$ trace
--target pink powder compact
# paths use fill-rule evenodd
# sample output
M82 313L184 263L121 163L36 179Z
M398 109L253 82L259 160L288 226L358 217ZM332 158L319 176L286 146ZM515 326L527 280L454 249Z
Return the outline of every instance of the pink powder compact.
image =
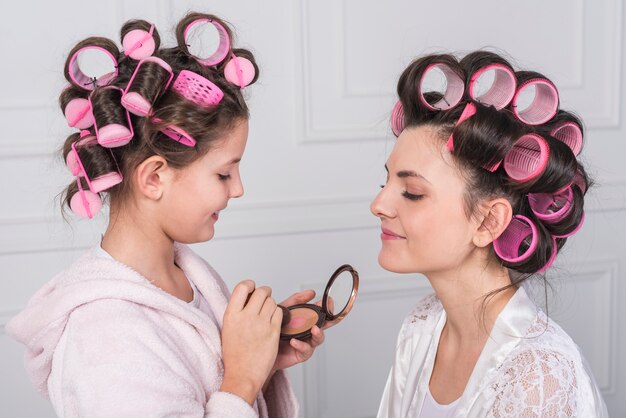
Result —
M314 325L322 327L326 321L341 321L350 311L354 303L358 291L359 279L358 273L351 266L346 264L338 268L331 277L326 287L322 300L322 306L308 303L295 305L286 308L281 306L283 310L283 323L281 331L281 339L286 340L293 338L304 340L311 337L311 330Z

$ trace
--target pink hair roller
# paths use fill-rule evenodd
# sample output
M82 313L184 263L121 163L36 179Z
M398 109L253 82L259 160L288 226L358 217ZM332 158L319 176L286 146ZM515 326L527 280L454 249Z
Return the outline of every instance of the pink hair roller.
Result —
M207 18L202 18L193 21L185 28L183 36L186 45L190 46L191 42L188 38L190 32L194 26L206 22L211 23L218 31L220 41L217 50L210 57L204 58L194 57L200 64L207 66L214 66L222 62L226 57L230 51L230 37L226 29L218 22Z
M521 183L533 180L542 174L547 167L550 151L547 143L541 136L531 133L522 136L515 142L512 148L506 155L504 159L504 168L510 178Z
M154 29L154 25L151 25L149 31L147 31L140 29L135 29L128 32L124 37L122 41L122 45L124 49L124 55L136 60L140 60L151 56L154 52L156 47L156 43L153 37Z
M461 100L463 96L465 88L464 82L459 75L454 72L448 65L441 63L435 63L427 66L422 75L420 82L420 97L422 104L431 110L447 110L457 105ZM446 80L446 87L442 99L433 105L427 102L424 96L422 87L425 76L434 69L439 69L443 74Z
M77 150L77 146L88 146L97 144L93 136L88 136L73 143L71 147L72 149L66 158L66 162L73 175L85 178L90 191L96 193L106 190L122 182L123 178L118 166L117 171L106 173L94 179L90 179L83 165ZM74 156L69 157L70 153Z
M70 209L79 217L91 219L99 212L102 206L102 201L99 195L89 190L83 190L81 185L80 178L77 178L78 192L74 194L70 200Z
M579 125L574 122L569 121L560 124L552 130L551 135L552 136L557 139L564 143L571 149L575 156L579 155L582 149L582 145L583 139L582 131Z
M558 109L559 101L558 91L552 82L545 78L530 78L522 83L518 88L516 93L512 101L513 112L519 120L529 125L539 125L544 123L554 117ZM522 110L518 110L518 101L521 93L531 87L535 87L535 96L529 106Z
M391 116L391 128L393 133L397 138L401 134L405 127L404 114L403 105L399 99L394 106Z
M122 105L131 113L138 116L144 117L152 114L152 103L138 92L129 92L133 82L142 65L146 62L152 62L160 66L170 74L170 75L163 90L166 90L169 86L173 78L173 73L171 67L164 61L159 58L150 56L140 60L126 88L123 92L121 100Z
M538 244L537 233L537 228L531 220L522 215L515 215L505 230L493 243L494 250L499 257L503 260L510 263L518 263L527 260L533 253L536 249ZM521 254L519 254L523 243L528 243L528 248ZM530 243L526 242L530 236Z
M232 57L224 68L224 74L226 79L231 83L237 85L242 89L247 86L253 81L256 74L255 68L251 61L243 57L238 57L232 54Z
M220 88L212 82L204 77L192 71L184 70L179 73L171 88L188 100L198 105L206 107L217 105L222 99L224 94Z
M481 68L472 74L469 81L469 94L472 99L486 106L492 105L499 110L504 108L509 105L515 94L517 81L514 72L506 66L498 63L494 63ZM480 80L488 71L494 71L494 81L487 91L478 96L476 94L476 86Z
M118 65L117 60L109 50L96 45L91 45L78 49L72 56L68 65L68 73L73 83L77 86L88 90L92 90L96 87L106 86L114 79L118 76ZM100 78L90 77L84 73L80 67L78 60L79 54L88 50L93 50L103 54L113 63L114 71L101 76Z
M573 208L572 204L574 196L570 186L560 193L529 193L528 198L529 204L531 209L537 218L548 223L553 223L558 222L567 217Z
M169 125L160 129L160 133L161 132L168 137L182 144L193 148L196 144L196 140L191 135L181 128L175 125ZM153 118L152 121L157 124L163 122L160 118Z
M94 118L89 100L84 98L74 98L68 102L64 110L64 115L67 121L68 126L80 129L86 129L90 127L94 124Z
M467 119L475 114L477 110L473 103L467 103L458 120L455 125L455 127ZM453 135L451 134L447 142L447 147L450 152L454 151Z
M123 111L125 113L127 125L126 126L116 123L112 123L99 127L97 121L94 121L94 124L97 140L100 145L107 148L112 148L126 145L134 137L134 132L129 112L125 107ZM115 86L109 86L105 89L114 89L119 90L121 94L123 94L123 90ZM90 97L89 101L93 110L93 104Z

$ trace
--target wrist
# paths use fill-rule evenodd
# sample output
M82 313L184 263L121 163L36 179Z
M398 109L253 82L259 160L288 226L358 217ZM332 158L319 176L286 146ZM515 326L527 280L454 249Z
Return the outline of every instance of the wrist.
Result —
M248 404L253 405L257 397L260 388L248 379L238 379L225 376L219 390L223 392L227 392L235 395L245 400Z

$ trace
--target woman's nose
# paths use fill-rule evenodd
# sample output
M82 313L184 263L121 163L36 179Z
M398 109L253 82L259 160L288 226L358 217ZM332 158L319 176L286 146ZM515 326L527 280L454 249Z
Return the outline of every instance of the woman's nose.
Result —
M379 192L370 205L370 210L373 215L380 218L383 217L393 217L394 212L391 203L388 198L388 193L387 186L384 186Z

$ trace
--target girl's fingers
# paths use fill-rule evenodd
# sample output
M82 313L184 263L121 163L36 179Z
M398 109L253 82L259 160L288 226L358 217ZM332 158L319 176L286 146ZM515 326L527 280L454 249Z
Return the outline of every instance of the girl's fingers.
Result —
M258 287L250 297L248 302L246 305L247 308L251 309L251 312L257 313L257 314L261 312L265 303L267 299L271 297L272 292L271 288L266 286L261 286L263 287Z
M316 294L314 290L303 290L305 291L298 292L292 295L279 304L286 307L290 306L306 303L310 301L314 298Z
M255 288L255 282L251 280L244 280L237 284L233 290L233 291L226 309L226 311L241 311L245 305L249 294L253 292Z
M315 349L311 345L305 342L292 338L290 341L290 345L297 351L296 356L300 362L308 360L312 355Z
M277 309L277 305L275 301L270 297L269 297L267 298L266 298L262 307L260 311L260 316L264 318L271 319Z

